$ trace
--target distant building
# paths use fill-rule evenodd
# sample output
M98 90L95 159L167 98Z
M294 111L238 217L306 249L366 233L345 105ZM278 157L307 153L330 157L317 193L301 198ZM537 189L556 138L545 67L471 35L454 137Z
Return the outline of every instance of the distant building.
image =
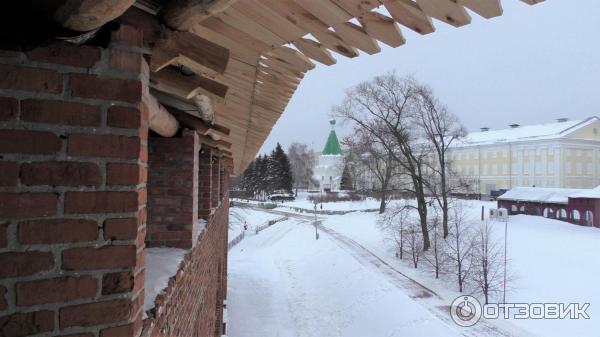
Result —
M600 118L592 117L583 120L559 119L553 123L525 126L513 124L508 129L496 130L484 128L479 132L470 133L450 150L451 166L455 172L466 180L467 184L465 190L472 193L490 194L491 191L522 186L565 188L592 188L600 185Z
M507 209L510 215L523 214L542 216L548 218L558 219L580 225L589 226L600 227L600 186L593 189L544 188L540 187L515 187L498 198L498 207Z
M344 158L335 129L335 120L330 120L331 129L325 145L322 152L318 155L314 169L314 178L318 183L320 191L339 191L340 189L344 163Z

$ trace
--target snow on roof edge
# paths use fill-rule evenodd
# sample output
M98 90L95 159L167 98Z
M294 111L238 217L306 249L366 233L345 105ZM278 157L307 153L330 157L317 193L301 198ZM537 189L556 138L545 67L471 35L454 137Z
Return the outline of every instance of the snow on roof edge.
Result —
M562 122L557 122L520 126L516 128L508 128L495 130L471 132L461 139L454 143L454 147L464 147L482 145L486 145L501 144L511 142L554 139L561 138L567 134L580 128L600 120L598 116L592 116L581 120L573 120Z

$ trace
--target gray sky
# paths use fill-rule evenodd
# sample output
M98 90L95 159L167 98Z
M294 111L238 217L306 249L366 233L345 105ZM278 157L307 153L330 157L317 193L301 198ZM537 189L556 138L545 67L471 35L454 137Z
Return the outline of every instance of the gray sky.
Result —
M504 15L487 21L472 12L472 23L459 29L435 20L436 32L423 37L401 26L407 42L403 47L391 48L381 44L382 52L373 56L362 53L358 58L350 59L334 53L338 63L330 67L319 65L305 76L283 115L276 124L260 152L270 152L278 141L286 148L295 141L311 145L319 152L324 145L329 129L328 119L331 106L342 101L345 89L375 76L395 69L399 75L412 75L418 80L431 86L440 100L458 117L469 131L477 131L480 127L503 128L512 123L531 124L551 121L560 117L579 119L600 114L600 0L550 0L532 7L516 0L503 0ZM348 134L349 126L338 126L337 131L340 138Z

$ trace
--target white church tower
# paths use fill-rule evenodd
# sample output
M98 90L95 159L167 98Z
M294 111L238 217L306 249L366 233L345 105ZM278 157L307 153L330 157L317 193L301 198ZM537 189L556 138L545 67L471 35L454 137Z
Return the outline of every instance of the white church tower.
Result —
M342 176L344 165L344 159L340 145L335 130L335 119L330 120L331 129L322 153L318 157L317 163L313 170L314 174L314 179L319 182L319 187L320 191L339 191L340 189Z

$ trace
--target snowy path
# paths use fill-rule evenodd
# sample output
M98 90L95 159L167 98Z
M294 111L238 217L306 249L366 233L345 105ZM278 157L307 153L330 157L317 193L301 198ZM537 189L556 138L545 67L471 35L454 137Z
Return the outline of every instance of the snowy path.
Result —
M255 236L249 236L230 252L228 307L229 314L228 335L232 337L273 336L289 337L336 336L444 336L461 336L455 329L431 314L407 295L378 270L357 260L327 235L322 235L319 241L314 240L314 228L305 220L297 219L283 222L266 230Z

